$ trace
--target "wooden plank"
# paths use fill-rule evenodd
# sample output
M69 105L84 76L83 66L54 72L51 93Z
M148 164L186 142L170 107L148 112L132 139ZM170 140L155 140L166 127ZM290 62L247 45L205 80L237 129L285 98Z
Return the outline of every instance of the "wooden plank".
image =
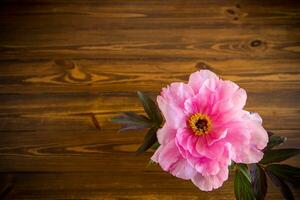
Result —
M45 94L2 94L0 97L2 103L0 106L1 115L0 113L0 131L29 130L95 130L94 116L99 123L99 126L103 129L116 129L118 126L111 124L109 119L123 112L131 111L143 113L142 107L135 93L126 93L122 94L116 93L100 93L96 94L84 93ZM259 113L263 118L265 127L269 129L299 129L299 124L297 116L300 108L298 103L299 93L295 91L277 90L266 92L262 91L252 92L248 93L248 101L246 106L246 110Z
M190 182L178 179L166 173L159 172L147 171L141 172L133 172L124 174L122 173L109 174L105 173L56 173L19 173L13 175L13 188L9 195L10 199L148 199L161 199L165 200L182 199L192 200L197 199L209 199L211 200L216 198L224 200L227 199L233 199L233 186L232 177L223 185L222 189L215 190L214 192L201 192ZM267 199L282 199L276 188L270 184ZM299 196L299 191L295 195Z
M256 91L275 91L277 90L298 91L299 85L299 59L294 60L286 59L271 59L261 60L245 59L213 60L209 59L175 60L153 60L149 59L145 60L112 60L108 59L104 60L78 60L56 59L54 60L41 61L11 62L0 62L0 93L70 93L87 92L91 93L108 92L134 92L139 90L158 93L163 87L175 81L180 81L187 82L189 74L200 69L209 69L214 71L223 78L237 82L242 87L251 92Z
M144 132L138 132L118 133L115 131L74 131L37 131L1 132L2 139L0 142L0 172L16 172L106 172L110 174L117 172L124 172L143 171L147 169L147 164L153 152L152 151L135 157L135 151L141 143L143 139ZM299 130L272 130L277 134L289 137L287 143L283 147L299 147ZM297 166L300 164L298 158L292 158L287 162ZM161 171L158 167L155 171Z
M17 39L0 40L1 53L0 60L21 60L18 56L22 52L22 60L36 60L56 58L91 59L102 59L106 58L117 59L143 59L147 58L156 59L202 59L206 58L213 59L246 59L250 57L257 59L273 59L279 57L294 59L298 59L299 49L299 28L292 28L288 30L280 28L265 28L263 32L252 28L236 27L234 28L222 28L217 32L220 34L210 34L217 31L211 28L201 29L192 29L188 31L181 29L175 31L171 29L129 30L119 30L112 32L109 30L99 30L75 31L82 37L74 36L70 41L70 35L74 35L74 30L55 32L51 34L34 33L29 37L23 31L27 29L22 27L21 31L16 30L11 36ZM37 24L35 28L39 30L44 28ZM32 44L31 37L35 38L35 43ZM43 21L53 21L50 19L44 19ZM80 26L76 29L83 29ZM87 22L82 22L83 26ZM95 26L101 27L101 24ZM118 19L117 23L121 23Z

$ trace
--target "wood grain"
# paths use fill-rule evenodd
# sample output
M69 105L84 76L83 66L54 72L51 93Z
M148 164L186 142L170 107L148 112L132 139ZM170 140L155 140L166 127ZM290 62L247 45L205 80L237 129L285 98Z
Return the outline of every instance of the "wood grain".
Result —
M190 73L200 69L210 69L222 77L236 82L248 92L247 110L259 112L263 118L265 128L289 138L284 147L300 147L300 125L299 121L300 103L300 3L295 1L218 1L214 0L120 1L73 0L69 1L31 0L21 1L1 1L0 12L0 126L0 199L183 199L234 199L232 176L220 189L209 193L201 192L189 182L177 179L164 172L157 166L147 166L152 151L136 157L133 153L143 139L143 131L124 133L118 133L118 126L111 123L108 119L125 111L144 113L135 92L140 89L154 98L162 88L174 81L187 81ZM271 184L267 199L281 199L280 193ZM300 167L299 156L286 162ZM299 199L299 191L295 191L297 196Z

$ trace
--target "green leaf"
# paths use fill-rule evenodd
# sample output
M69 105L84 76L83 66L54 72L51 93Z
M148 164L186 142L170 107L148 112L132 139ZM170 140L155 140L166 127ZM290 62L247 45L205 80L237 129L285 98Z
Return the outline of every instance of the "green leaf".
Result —
M249 173L248 170L247 165L245 164L236 164L236 166L241 173L246 177L249 182L251 182L251 178Z
M268 186L267 183L266 175L262 167L257 164L252 164L250 165L250 169L252 188L253 192L256 200L264 200L264 199L266 195Z
M112 122L122 124L134 123L139 124L151 124L151 123L147 117L140 115L137 114L133 112L126 112L119 116L117 116L111 119Z
M147 117L131 112L126 112L119 116L115 117L110 120L114 123L123 124L124 126L119 130L122 131L127 130L140 129L145 128L152 127L152 123Z
M271 180L274 185L280 189L281 193L284 198L284 199L289 200L294 200L294 197L292 192L288 185L285 183L283 179L279 177L272 173L273 172L268 170L266 171Z
M280 178L288 182L294 186L295 187L299 187L300 185L300 168L295 167L283 164L271 164L266 167L266 170L270 172Z
M300 149L271 149L273 150L268 150L264 152L264 156L262 160L258 163L265 164L276 162L280 162L285 160L291 157L298 155L300 153Z
M157 142L157 138L156 133L158 129L157 127L153 127L151 128L150 128L146 135L145 135L143 144L137 149L136 153L138 154L144 152L150 148Z
M235 173L234 188L235 196L237 200L254 200L254 195L251 187L251 183L247 177L249 177L249 175L246 175L245 177L245 172L246 174L249 172L245 171L246 169L245 165L242 165L238 164L237 166L236 175Z
M155 150L159 148L160 144L157 142L154 144L152 144L154 145L150 148Z
M137 93L143 105L145 111L151 120L158 126L160 126L162 124L163 120L162 116L158 107L154 101L151 98L139 91Z
M281 144L285 142L287 138L282 136L274 135L274 134L270 136L269 135L269 140L266 149L265 147L266 151L268 149L272 149L272 148Z

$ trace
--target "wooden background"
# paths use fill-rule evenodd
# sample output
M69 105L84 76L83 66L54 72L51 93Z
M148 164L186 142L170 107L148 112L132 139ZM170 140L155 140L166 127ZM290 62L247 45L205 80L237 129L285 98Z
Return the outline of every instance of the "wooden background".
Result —
M118 126L111 124L108 119L123 111L134 111L142 113L142 108L136 96L136 91L140 90L155 97L162 87L174 81L187 81L189 74L200 69L211 69L225 79L233 80L248 91L247 109L261 113L266 128L289 138L285 146L300 147L300 103L300 8L299 1L209 1L205 0L185 1L92 1L70 0L60 1L1 1L0 10L0 177L0 199L164 199L234 199L232 178L220 189L210 193L201 192L190 182L178 179L164 172L157 166L147 166L151 152L136 157L133 153L143 139L143 132L117 133ZM279 192L271 186L267 199L281 199ZM299 158L293 158L289 163L299 166Z

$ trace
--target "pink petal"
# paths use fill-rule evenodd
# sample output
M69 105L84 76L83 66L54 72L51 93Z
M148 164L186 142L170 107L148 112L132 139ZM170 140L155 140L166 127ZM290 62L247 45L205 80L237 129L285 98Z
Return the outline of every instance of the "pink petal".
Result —
M169 170L173 164L175 164L178 160L182 158L182 157L175 143L175 140L172 140L172 141L165 145L161 145L159 148L159 150L158 161L163 170L168 171L170 171Z
M168 143L175 138L177 130L172 128L168 123L165 123L162 128L157 131L157 136L159 144L166 144Z
M201 70L191 74L189 80L188 85L190 85L197 94L198 92L205 80L213 78L218 79L217 75L212 72L208 70Z
M247 130L242 131L240 128L238 135L243 133L243 135L247 138L243 139L244 144L242 145L241 146L241 141L239 142L233 140L229 138L233 147L235 155L233 159L236 162L243 163L247 163L247 164L259 162L262 158L263 154L261 150L265 148L267 144L268 140L268 135L265 129L262 127L261 122L259 115L256 115L252 116L251 114L247 113L244 116L245 121L244 122L245 126ZM244 148L239 148L242 146Z
M180 128L177 130L176 137L177 142L178 140L178 144L179 144L186 149L187 149L188 140L189 138L193 133L187 128Z
M257 122L258 124L262 124L262 119L258 113L246 113L248 114L247 117L251 120Z
M220 140L221 140L226 137L227 133L227 129L223 130L219 130L221 129L217 130L213 130L208 134L206 138L207 142L207 143L209 146L214 144L216 142Z
M178 107L183 108L183 105L186 99L190 98L194 95L194 91L193 90L189 85L182 83L176 83L178 82L170 84L168 87L162 89L161 96L161 97L165 99L168 104L173 104L173 105Z
M208 114L211 106L210 105L211 103L208 98L210 94L206 93L200 93L202 94L198 94L191 98L186 100L184 104L184 110L186 115L191 115L197 113Z
M203 176L202 174L198 173L192 178L192 181L200 190L205 191L210 191L214 189L216 189L222 186L223 182L228 179L228 169L227 167L220 170L220 172L218 174L214 175Z
M180 128L182 129L178 129L176 136L176 143L179 148L180 148L180 153L181 151L184 158L187 152L185 151L188 151L191 156L199 157L201 156L196 150L194 147L195 147L198 139L198 136L194 135L189 128Z
M165 118L166 122L174 128L178 128L185 124L185 116L183 110L184 103L186 99L191 98L194 94L194 92L190 86L186 84L182 83L172 83L171 85L166 88L163 88L160 96L157 97L157 102L160 109Z
M156 149L155 153L152 155L151 160L156 163L160 162L159 161L159 157L163 148L163 145L161 145L157 148L159 149Z
M237 155L233 160L234 161L237 163L241 163L250 164L259 162L263 157L263 152L252 147L243 147L244 150L243 151L239 151ZM237 152L238 151L234 152L237 153Z
M195 170L196 168L197 172L201 173L201 174L206 176L211 175L216 175L220 170L220 163L215 159L211 159L203 157L200 162L195 165Z
M174 129L179 128L184 125L186 124L186 117L181 109L182 108L180 108L173 104L168 104L170 103L160 96L157 97L157 102L160 109L167 123L171 125Z
M195 144L195 148L200 155L213 159L218 159L222 154L224 150L224 144L221 142L216 142L216 143L209 146L206 141L206 138L202 137L199 137L196 146Z
M224 110L226 109L226 105L224 105L224 109L223 111L219 111L218 114L213 115L212 118L214 122L215 123L219 126L224 126L224 128L226 127L225 124L230 124L232 122L242 121L242 118L244 114L244 111L240 109L234 107L231 109Z
M181 159L175 164L174 164L170 170L171 174L179 178L181 178L187 180L188 180L195 176L196 172L196 170L188 163L186 159Z
M222 81L224 80L220 81L220 86L218 89L218 98L223 101L230 100L231 100L235 107L243 108L246 103L247 95L245 90L241 88L239 88L239 86L233 82L228 80L224 81Z
M268 136L267 132L262 126L262 125L255 122L251 122L253 123L249 123L248 125L252 131L251 132L251 142L256 148L260 150L264 149L267 145L268 141Z
M236 107L243 108L245 106L247 98L247 94L245 90L241 88L238 90L237 90L232 98L233 103Z

